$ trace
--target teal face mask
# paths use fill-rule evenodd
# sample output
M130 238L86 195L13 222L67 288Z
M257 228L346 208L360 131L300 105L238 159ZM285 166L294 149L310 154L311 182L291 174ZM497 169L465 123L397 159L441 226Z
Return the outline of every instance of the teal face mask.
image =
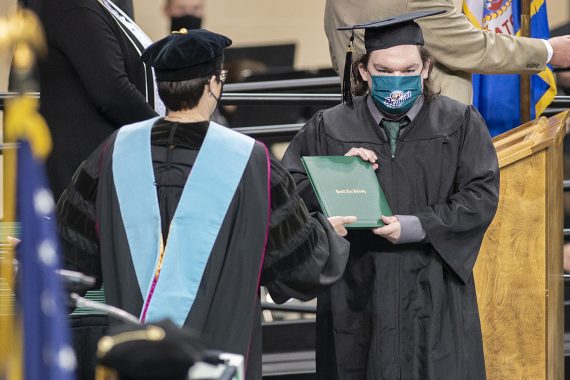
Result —
M397 115L405 113L411 108L417 99L422 93L422 83L420 75L405 76L371 75L372 81L372 87L370 92L375 104L379 107L381 111L388 114Z

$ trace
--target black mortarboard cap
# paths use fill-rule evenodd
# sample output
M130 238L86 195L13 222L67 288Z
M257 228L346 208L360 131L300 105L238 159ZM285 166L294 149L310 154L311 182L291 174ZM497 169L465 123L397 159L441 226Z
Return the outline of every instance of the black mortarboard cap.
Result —
M158 81L181 81L204 77L221 69L221 57L225 48L233 44L230 39L222 35L203 29L191 30L181 29L150 45L142 54L142 60L154 68Z
M364 38L366 53L401 45L424 45L423 35L420 26L413 20L425 17L445 13L445 9L428 11L402 14L402 15L390 17L362 24L340 27L336 30L351 30L352 34L350 38L345 64L345 69L343 81L343 101L348 104L352 104L352 96L350 90L350 75L351 71L354 34L355 29L365 29Z
M105 373L110 369L114 370L121 380L181 380L187 378L189 368L196 362L202 359L204 351L204 344L195 332L177 326L169 320L165 320L144 326L122 325L100 340L97 353L99 366L98 371Z

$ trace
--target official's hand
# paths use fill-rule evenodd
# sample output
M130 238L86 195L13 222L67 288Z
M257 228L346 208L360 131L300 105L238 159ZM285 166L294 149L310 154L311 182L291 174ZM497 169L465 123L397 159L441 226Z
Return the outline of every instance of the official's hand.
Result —
M382 216L381 218L385 225L385 226L374 229L371 231L375 234L381 236L385 238L389 241L394 244L400 239L401 233L401 225L397 217L393 216Z
M554 37L548 40L551 45L553 49L553 55L550 64L556 67L565 68L570 66L570 35L566 35L564 36Z
M348 232L345 227L345 225L351 224L357 221L357 217L353 216L332 216L334 217L329 217L328 219L331 224L336 232L341 236L346 236Z
M344 155L347 156L357 156L364 160L365 161L367 161L371 163L374 170L376 170L378 167L376 154L372 151L368 149L362 148L352 148Z

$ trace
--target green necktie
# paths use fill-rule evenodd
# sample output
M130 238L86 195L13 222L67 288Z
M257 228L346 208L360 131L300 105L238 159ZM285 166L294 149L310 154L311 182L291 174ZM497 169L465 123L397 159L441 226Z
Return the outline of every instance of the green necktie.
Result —
M398 120L391 120L383 118L380 124L384 129L388 138L392 158L396 157L395 156L397 142L401 128L405 127L411 122L406 116Z

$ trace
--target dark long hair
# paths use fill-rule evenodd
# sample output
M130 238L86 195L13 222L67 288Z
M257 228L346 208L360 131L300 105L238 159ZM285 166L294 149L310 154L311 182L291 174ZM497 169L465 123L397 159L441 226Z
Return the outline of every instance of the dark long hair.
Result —
M362 77L359 70L359 65L362 64L367 68L370 56L370 52L363 55L352 64L351 71L351 90L354 96L361 96L367 93L369 89L368 84ZM439 91L435 91L431 82L431 73L433 69L434 59L426 48L420 45L418 45L419 50L423 65L424 64L429 61L428 74L427 79L423 80L423 94L426 101L429 101L439 94Z

